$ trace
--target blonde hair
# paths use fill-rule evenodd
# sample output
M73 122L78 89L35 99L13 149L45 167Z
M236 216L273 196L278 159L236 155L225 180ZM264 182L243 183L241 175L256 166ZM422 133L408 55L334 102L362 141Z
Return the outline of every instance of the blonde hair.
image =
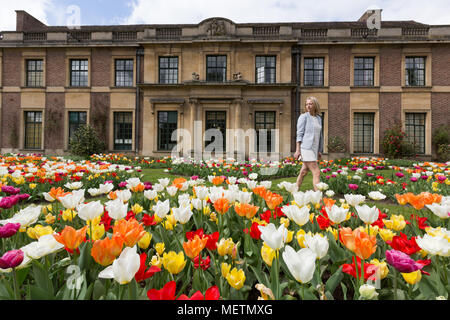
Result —
M312 114L310 114L314 116L321 115L320 106L319 102L317 98L311 96L311 97L306 98L305 103L305 107L308 100L310 100L312 102L313 106Z

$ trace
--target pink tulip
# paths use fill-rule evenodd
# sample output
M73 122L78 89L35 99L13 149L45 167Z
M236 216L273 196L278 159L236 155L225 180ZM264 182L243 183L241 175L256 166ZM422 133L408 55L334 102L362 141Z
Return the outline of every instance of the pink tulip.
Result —
M20 227L20 223L8 223L5 225L0 227L0 238L8 238L16 234Z
M0 259L0 268L5 269L14 268L21 264L24 258L24 253L20 249L18 250L12 250L5 253Z

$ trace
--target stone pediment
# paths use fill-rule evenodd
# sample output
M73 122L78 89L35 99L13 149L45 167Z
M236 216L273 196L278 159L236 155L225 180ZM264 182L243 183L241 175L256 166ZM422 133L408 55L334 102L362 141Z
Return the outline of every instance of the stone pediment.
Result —
M199 34L202 34L208 37L227 37L235 35L236 27L234 22L228 19L220 17L214 17L206 19L199 23Z

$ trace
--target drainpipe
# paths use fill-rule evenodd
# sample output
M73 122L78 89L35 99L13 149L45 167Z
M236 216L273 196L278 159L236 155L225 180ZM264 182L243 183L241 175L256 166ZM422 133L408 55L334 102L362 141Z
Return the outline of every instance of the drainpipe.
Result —
M296 65L296 87L295 91L296 95L295 98L294 127L295 128L297 121L297 120L300 115L300 84L301 86L300 79L300 68L301 58L300 60L301 52L301 47L297 45L292 48L292 52L295 57ZM295 134L296 130L294 130L294 139L293 139L295 142ZM294 150L295 148L295 143L294 145Z
M139 152L139 146L140 142L139 138L140 120L139 114L140 112L140 102L141 90L140 86L141 80L141 71L140 73L141 67L141 58L144 54L144 48L140 47L136 49L136 94L135 127L135 150L136 156Z

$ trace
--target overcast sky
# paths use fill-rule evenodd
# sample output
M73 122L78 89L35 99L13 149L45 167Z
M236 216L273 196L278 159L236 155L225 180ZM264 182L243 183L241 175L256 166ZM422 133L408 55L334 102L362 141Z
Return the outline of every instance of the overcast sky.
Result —
M54 26L60 26L75 23L76 13L74 9L79 9L80 25L151 24L198 23L207 18L214 17L225 17L237 23L256 22L287 22L356 21L365 11L369 7L374 5L382 9L382 20L413 20L428 24L450 24L450 1L446 0L339 0L227 0L12 0L0 0L0 30L15 30L16 17L15 10L25 10L46 24Z

